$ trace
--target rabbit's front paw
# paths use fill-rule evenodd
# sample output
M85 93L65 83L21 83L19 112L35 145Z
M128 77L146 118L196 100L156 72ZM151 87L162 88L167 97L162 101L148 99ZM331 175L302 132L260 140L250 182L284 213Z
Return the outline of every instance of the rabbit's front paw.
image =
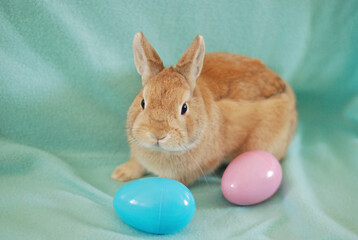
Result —
M143 176L145 171L144 172L144 168L136 161L131 159L131 160L117 167L114 171L111 176L112 179L119 181L128 181L130 180L139 178Z

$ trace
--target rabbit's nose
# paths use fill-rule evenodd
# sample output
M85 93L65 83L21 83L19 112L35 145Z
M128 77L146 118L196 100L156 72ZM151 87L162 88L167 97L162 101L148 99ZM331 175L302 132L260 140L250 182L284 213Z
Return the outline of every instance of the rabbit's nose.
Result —
M155 137L158 142L161 140L163 140L168 136L166 135L159 135L161 136L157 136Z
M166 136L162 136L164 137L157 137L157 140L162 140L166 138Z
M159 133L149 133L147 134L158 142L165 139L167 136L167 134Z

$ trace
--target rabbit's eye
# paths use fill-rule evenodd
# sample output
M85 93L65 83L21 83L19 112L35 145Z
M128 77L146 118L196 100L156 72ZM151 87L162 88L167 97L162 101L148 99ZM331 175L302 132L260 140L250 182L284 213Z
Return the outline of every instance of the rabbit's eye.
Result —
M188 107L186 103L184 103L181 110L181 115L184 115L187 111Z
M141 102L142 109L146 108L145 107L145 102L143 98Z

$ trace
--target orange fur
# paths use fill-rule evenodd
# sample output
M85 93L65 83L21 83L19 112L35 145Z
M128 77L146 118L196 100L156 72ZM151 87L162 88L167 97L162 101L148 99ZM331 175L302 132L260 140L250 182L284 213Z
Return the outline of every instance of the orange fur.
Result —
M131 148L131 157L130 161L119 166L112 175L113 179L124 181L140 177L146 170L160 176L172 178L182 182L188 185L204 174L210 173L223 163L231 160L242 152L258 149L268 151L279 159L283 158L295 131L297 116L295 105L295 96L289 85L260 61L252 58L230 53L217 53L205 54L204 40L201 36L197 36L191 45L181 58L176 67L161 68L161 60L142 33L135 35L134 48L135 56L142 56L142 58L135 57L138 71L142 76L143 88L134 100L129 110L127 120L127 133ZM189 110L181 116L181 108L185 102ZM141 107L141 99L145 99L145 109Z

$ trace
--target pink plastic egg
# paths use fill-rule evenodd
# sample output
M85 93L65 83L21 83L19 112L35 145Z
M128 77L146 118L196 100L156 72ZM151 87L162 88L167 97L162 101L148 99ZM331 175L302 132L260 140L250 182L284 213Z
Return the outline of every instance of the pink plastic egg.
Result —
M276 192L280 185L282 178L282 170L279 161L270 153L263 151L256 150L243 153L234 159L227 167L223 175L221 183L222 192L225 198L232 203L239 205L250 205L259 203L269 198Z

